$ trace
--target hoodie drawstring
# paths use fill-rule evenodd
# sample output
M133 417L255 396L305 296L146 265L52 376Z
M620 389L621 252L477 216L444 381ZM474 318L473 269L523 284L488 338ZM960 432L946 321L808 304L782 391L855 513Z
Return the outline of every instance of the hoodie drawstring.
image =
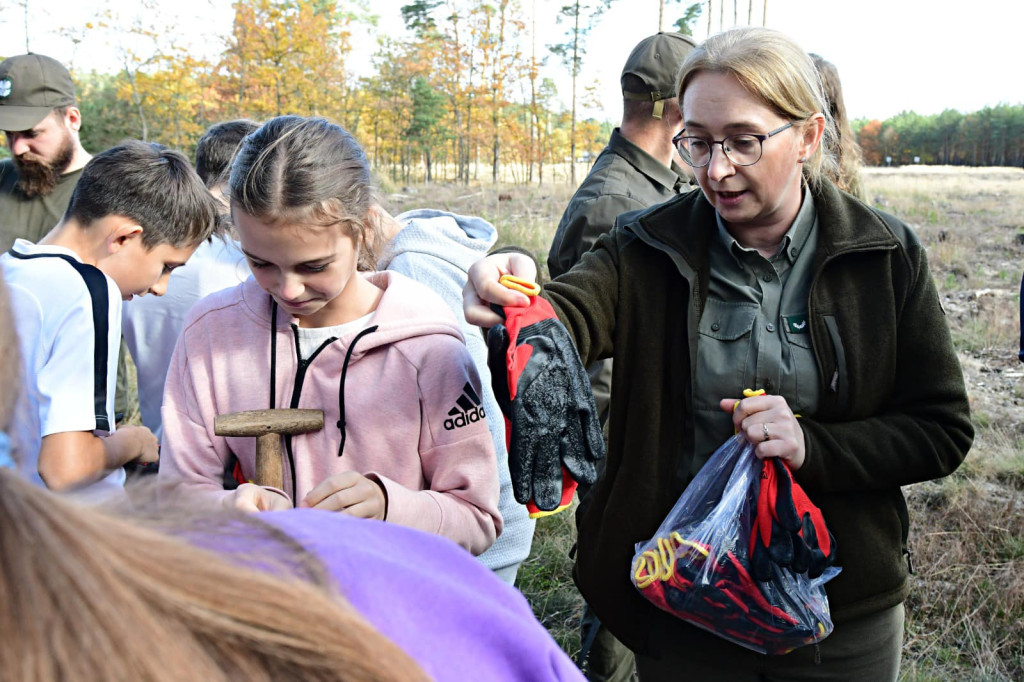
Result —
M270 296L271 306L271 313L270 317L271 321L270 328L271 332L270 345L270 381L269 404L269 409L275 409L276 403L276 356L277 352L276 329L276 321L278 306L275 299Z
M339 385L339 413L340 417L336 424L341 434L341 438L338 453L338 458L342 457L347 437L345 403L345 385L347 372L352 355L356 345L364 336L377 330L379 326L375 325L366 328L359 332L350 344L345 357L342 369Z
M346 426L344 392L347 372L356 344L365 336L377 330L379 326L375 325L361 330L355 337L349 346L344 360L339 383L339 408L340 418L336 423L341 435L338 456L342 456L346 441ZM298 327L292 323L292 328L295 339L295 350L297 366L290 407L294 409L298 407L306 370L310 364L327 346L336 341L338 337L331 337L326 340L305 360L301 358L299 350ZM276 364L277 346L276 321L278 305L271 296L271 310L270 331L271 335L270 354L270 409L276 409ZM294 499L296 493L297 485L294 458L292 450L292 436L285 436L284 441L291 479L291 494ZM293 505L297 502L293 499Z

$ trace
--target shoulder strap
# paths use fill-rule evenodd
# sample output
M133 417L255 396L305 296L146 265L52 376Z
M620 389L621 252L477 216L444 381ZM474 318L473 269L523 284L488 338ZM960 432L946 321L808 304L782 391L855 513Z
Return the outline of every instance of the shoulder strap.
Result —
M8 252L12 257L25 260L40 258L58 258L70 264L82 278L88 290L92 303L92 314L95 340L93 361L94 375L94 414L97 430L112 431L114 427L109 421L106 408L107 398L108 349L109 335L109 298L106 277L98 268L81 262L65 254L27 254L19 253L12 247Z

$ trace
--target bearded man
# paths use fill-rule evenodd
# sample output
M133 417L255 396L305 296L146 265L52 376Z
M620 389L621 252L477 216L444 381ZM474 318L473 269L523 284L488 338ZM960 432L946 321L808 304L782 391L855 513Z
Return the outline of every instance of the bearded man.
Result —
M77 104L74 85L68 70L56 60L43 55L27 54L9 58L0 64L0 130L4 131L12 158L0 161L0 252L7 250L17 237L37 242L61 220L82 169L91 157L82 146L79 137L82 120Z

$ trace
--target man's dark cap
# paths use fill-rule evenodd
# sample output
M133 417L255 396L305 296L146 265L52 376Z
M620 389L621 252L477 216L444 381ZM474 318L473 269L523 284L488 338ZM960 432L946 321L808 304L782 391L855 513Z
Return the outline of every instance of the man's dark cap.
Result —
M632 101L650 101L654 102L675 97L676 77L680 66L685 58L697 45L692 38L679 33L669 32L660 32L641 41L632 51L626 61L620 82L623 87L623 98ZM644 83L644 89L639 92L625 90L625 81L627 75L634 76ZM663 105L655 105L655 118L659 118Z
M56 108L76 105L75 87L69 72L60 62L47 56L30 53L11 57L0 63L0 131L20 131L32 129Z

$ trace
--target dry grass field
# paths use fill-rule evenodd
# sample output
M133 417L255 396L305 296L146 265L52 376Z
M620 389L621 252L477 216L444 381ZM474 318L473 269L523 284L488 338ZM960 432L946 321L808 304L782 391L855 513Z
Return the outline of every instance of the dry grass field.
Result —
M934 274L963 365L977 431L974 447L962 468L949 479L907 487L913 523L911 543L916 570L908 610L902 680L1024 680L1024 403L1024 366L1016 360L1019 326L1017 304L1020 278L1024 265L1024 171L1018 169L911 168L866 169L865 180L871 202L912 224L927 246ZM555 227L572 191L566 184L543 186L446 186L388 187L388 207L395 211L426 206L486 217L499 227L502 243L527 247L543 262ZM532 555L521 570L519 584L540 619L571 655L578 650L577 624L582 603L572 585L568 552L574 533L571 515L564 513L540 521Z

